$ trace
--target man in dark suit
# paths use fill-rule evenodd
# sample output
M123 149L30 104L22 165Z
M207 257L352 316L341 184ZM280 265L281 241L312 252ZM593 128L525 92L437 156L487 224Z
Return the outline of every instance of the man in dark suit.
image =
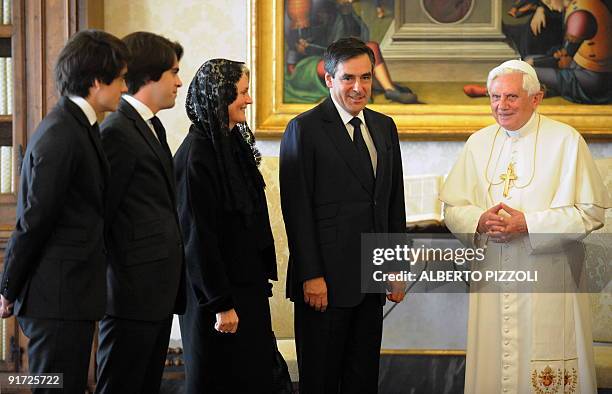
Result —
M63 373L64 393L84 393L86 386L95 322L103 316L106 300L106 290L103 227L105 192L108 180L109 168L100 142L97 119L103 112L116 110L122 93L126 91L124 77L128 52L124 43L108 33L92 30L79 32L70 39L60 53L55 69L56 82L62 98L42 121L27 146L22 167L16 216L16 226L6 250L3 276L1 283L0 310L4 319L14 313L25 335L30 338L28 353L30 374ZM36 393L57 391L52 389L33 389Z
M375 393L377 388L384 294L366 294L361 290L360 269L360 241L362 233L405 232L405 221L402 168L397 130L391 118L365 108L371 93L374 55L364 43L354 38L345 38L330 44L324 55L326 83L330 90L330 97L314 108L293 119L288 125L281 142L280 163L281 201L290 250L287 284L288 297L294 302L296 342L300 380L300 393L309 394L336 393ZM396 302L402 301L404 294L402 288L396 284L387 298Z
M106 315L100 323L98 357L99 363L97 393L155 393L159 391L170 335L173 313L183 313L185 305L184 284L183 245L176 209L176 192L172 156L167 142L165 129L156 115L159 111L174 106L178 88L183 85L178 75L183 48L180 44L149 32L135 32L123 38L131 54L126 77L129 93L121 101L118 111L108 117L101 126L102 142L111 167L111 175L106 223L108 235L108 298Z

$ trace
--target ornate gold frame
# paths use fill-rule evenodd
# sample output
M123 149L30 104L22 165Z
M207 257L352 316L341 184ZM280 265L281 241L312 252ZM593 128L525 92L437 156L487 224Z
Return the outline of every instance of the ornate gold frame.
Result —
M253 87L255 100L252 125L259 138L280 138L289 120L298 114L310 109L313 105L283 103L283 38L284 0L250 0L250 30L249 47L251 66L254 70ZM471 133L493 122L489 107L485 105L438 105L428 104L402 105L387 104L369 106L394 118L401 138L419 140L459 140L467 138ZM539 112L573 126L589 139L612 140L612 105L595 106L574 104L576 105L547 105L540 107Z

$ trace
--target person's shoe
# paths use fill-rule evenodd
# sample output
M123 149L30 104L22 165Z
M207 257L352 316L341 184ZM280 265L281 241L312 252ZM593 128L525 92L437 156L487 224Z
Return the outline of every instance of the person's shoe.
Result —
M409 88L398 84L394 82L393 85L394 89L395 89L401 92L408 93L413 93L413 91Z
M372 92L375 93L384 93L386 89L383 88L376 78L374 78L373 81L372 88ZM398 84L394 82L392 82L392 84L393 88L391 90L395 89L396 90L401 91L399 92L413 93L411 89L407 87Z
M401 91L397 89L386 89L384 95L387 99L392 101L397 102L404 104L412 104L417 103L417 96L411 92Z
M470 97L486 97L488 94L486 86L480 85L470 84L463 86L463 90L466 95Z

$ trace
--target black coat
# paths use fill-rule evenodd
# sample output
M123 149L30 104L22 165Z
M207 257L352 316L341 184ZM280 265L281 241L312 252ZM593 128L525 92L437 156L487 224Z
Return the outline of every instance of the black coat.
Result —
M76 320L95 320L103 317L106 300L105 262L103 236L104 200L109 168L97 134L80 108L66 97L62 97L54 108L41 122L29 143L24 156L17 206L16 227L6 249L4 271L2 282L2 293L8 300L15 301L14 313L19 316Z
M196 131L190 131L175 155L175 170L178 189L178 210L184 238L188 278L188 297L193 297L197 305L206 307L214 313L231 309L233 305L231 286L253 284L276 278L276 261L264 191L260 190L259 206L255 208L259 213L252 218L249 225L240 213L226 210L222 201L225 197L220 173L213 148L213 142Z
M360 303L364 296L361 290L360 251L361 233L396 233L405 232L405 216L402 167L397 129L392 119L375 111L364 109L364 117L377 152L377 170L374 190L370 190L368 179L362 170L357 151L330 97L324 102L290 121L283 136L280 153L280 181L282 209L287 232L290 254L287 279L287 296L296 302L303 302L303 281L318 277L325 277L328 293L328 303L330 307L351 307Z
M222 176L211 140L193 127L174 156L178 192L178 210L184 238L187 268L187 310L180 320L182 337L185 353L186 375L185 388L187 393L216 392L268 392L272 374L273 341L268 297L270 293L269 279L277 279L275 253L263 187L256 181L258 197L253 210L257 213L248 217L227 207L224 183L228 180ZM225 334L214 331L215 314L234 308L239 318L237 334ZM237 174L235 180L244 182L247 176L259 176L254 172L250 174Z
M166 318L173 313L183 313L185 306L183 250L182 238L176 211L176 192L171 155L164 150L152 131L135 109L122 98L118 110L107 117L101 126L102 143L111 167L108 204L106 219L109 262L107 274L108 290L107 314L119 318L156 321Z

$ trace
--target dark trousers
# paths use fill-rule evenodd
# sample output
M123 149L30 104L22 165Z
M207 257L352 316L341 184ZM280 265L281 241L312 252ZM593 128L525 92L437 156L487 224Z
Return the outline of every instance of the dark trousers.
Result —
M324 312L318 312L302 302L295 303L295 329L299 376L299 394L334 394L338 393L355 394L361 393L366 394L377 393L381 337L382 339L382 308L379 294L367 294L359 305L349 308L329 308Z
M33 388L32 393L37 394L83 394L87 386L88 370L95 326L95 321L66 320L17 317L18 322L23 332L30 340L28 346L29 374L54 373L63 373L63 390L52 388Z
M145 394L153 394L159 392L168 346L172 321L172 315L166 319L159 321L144 321L130 320L107 316L99 323L99 344L97 356L98 362L98 381L95 393L116 394L114 393L132 394L140 393Z

